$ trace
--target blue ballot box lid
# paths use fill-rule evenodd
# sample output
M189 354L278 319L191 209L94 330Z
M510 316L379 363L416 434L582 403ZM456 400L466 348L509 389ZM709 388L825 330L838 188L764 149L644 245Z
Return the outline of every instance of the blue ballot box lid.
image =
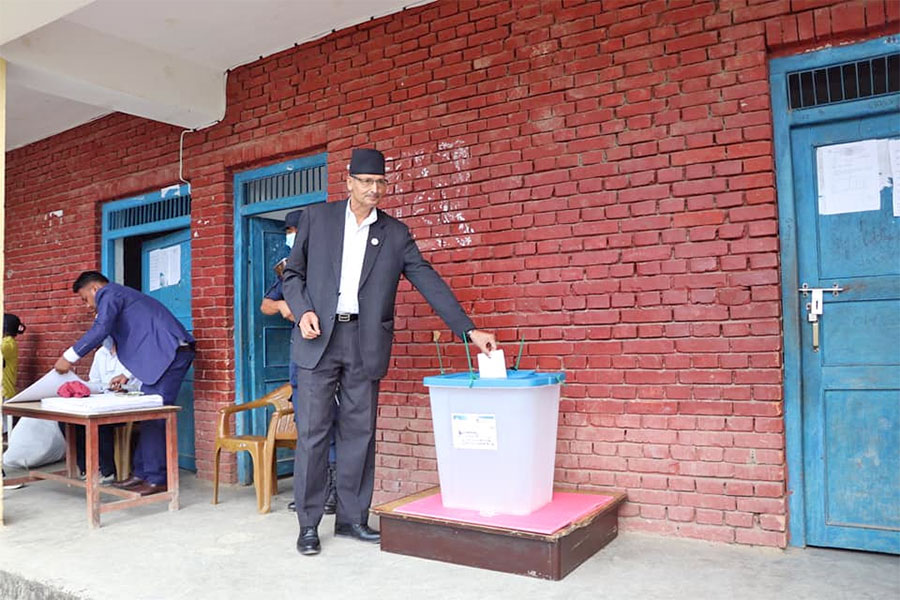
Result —
M561 384L565 379L565 372L538 372L530 370L508 371L507 378L491 378L481 379L477 373L473 375L468 372L429 376L423 379L424 385L431 387L486 388L512 388L535 387Z

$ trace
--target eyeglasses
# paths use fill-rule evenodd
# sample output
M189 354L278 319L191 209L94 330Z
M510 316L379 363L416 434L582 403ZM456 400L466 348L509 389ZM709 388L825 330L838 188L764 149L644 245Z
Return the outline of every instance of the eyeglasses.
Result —
M350 177L359 182L362 186L367 188L370 187L375 186L383 188L387 186L388 182L385 178L378 179L368 178L362 178L351 174Z

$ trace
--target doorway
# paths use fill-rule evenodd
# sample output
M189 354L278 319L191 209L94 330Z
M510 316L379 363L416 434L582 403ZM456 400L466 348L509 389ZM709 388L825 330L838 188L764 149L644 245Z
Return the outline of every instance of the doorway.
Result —
M289 381L291 323L277 315L264 315L259 310L264 294L276 280L275 265L290 252L285 244L284 217L288 212L326 200L327 178L325 153L236 174L234 181L235 213L235 316L236 404L251 402ZM239 434L265 436L271 413L270 409L240 414L236 426ZM276 457L278 475L291 474L293 467L293 452L280 448ZM238 479L241 484L252 483L252 465L245 452L238 455Z
M770 70L775 133L784 316L785 372L785 413L789 496L790 544L799 546L810 545L900 553L900 260L900 190L895 191L900 169L891 172L891 157L900 153L900 43L894 38L881 39L772 61Z
M158 300L172 312L189 332L193 332L191 312L190 190L188 185L177 185L157 191L131 198L103 204L101 269L110 280L140 291ZM196 471L193 389L194 371L193 365L187 373L176 402L181 408L177 420L179 468Z

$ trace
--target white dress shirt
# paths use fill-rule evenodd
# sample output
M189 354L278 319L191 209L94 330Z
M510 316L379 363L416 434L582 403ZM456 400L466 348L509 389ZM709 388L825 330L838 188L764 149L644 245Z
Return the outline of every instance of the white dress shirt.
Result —
M121 375L126 375L128 380L123 387L124 390L135 391L139 390L141 386L141 382L130 373L119 360L117 355L112 354L105 346L101 346L96 350L91 367L89 377L89 386L93 392L98 393L108 389L110 380L116 376Z
M356 218L350 208L350 201L348 198L345 216L345 222L339 296L336 311L340 314L359 314L358 291L370 226L377 220L377 209L373 208L368 216L358 226Z

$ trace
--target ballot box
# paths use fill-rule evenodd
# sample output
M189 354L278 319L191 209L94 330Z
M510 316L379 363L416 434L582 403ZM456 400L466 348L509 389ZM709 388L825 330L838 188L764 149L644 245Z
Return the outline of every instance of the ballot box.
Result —
M560 388L565 376L561 372L510 371L505 379L486 379L467 372L426 377L423 382L429 389L442 502L446 508L475 510L483 514L527 515L549 503L552 499Z

